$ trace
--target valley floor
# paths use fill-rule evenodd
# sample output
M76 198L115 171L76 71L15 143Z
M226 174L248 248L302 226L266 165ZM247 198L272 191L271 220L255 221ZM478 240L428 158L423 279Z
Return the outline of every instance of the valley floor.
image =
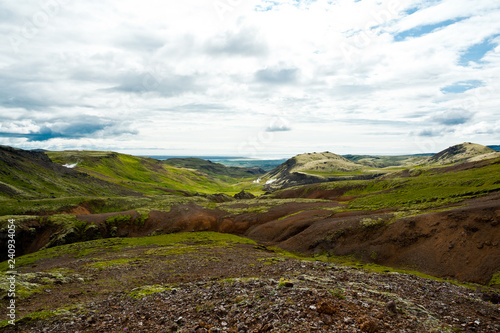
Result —
M492 294L452 284L394 272L376 273L326 262L300 259L276 249L268 248L241 237L212 233L182 233L143 238L99 240L53 248L49 256L27 258L18 275L19 285L26 297L17 301L19 319L15 326L5 325L2 332L353 332L500 332L500 305L491 303ZM1 300L3 309L7 301Z

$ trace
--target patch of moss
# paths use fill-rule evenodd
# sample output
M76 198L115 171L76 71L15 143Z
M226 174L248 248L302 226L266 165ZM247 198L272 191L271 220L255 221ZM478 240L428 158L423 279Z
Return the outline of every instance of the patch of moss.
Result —
M45 271L33 273L18 273L15 275L16 279L16 298L23 299L28 297L34 294L43 292L44 290L52 287L57 284L69 283L75 281L83 281L83 279L77 274L70 270L64 269L55 269L50 271ZM0 289L4 291L9 290L9 281L5 272L0 272Z
M345 294L344 296L344 291L342 289L338 289L332 289L328 290L332 296L340 300L342 300L346 299Z
M103 261L100 261L88 264L86 266L102 270L103 269L109 268L111 267L125 265L130 263L139 261L138 259L132 258L125 258L123 259L119 259Z
M292 283L291 281L282 277L282 279L281 277L278 284L278 288L281 288L286 286L287 284Z
M116 216L112 216L106 219L105 223L109 226L117 226L121 224L127 224L132 220L132 216L130 215L114 215Z
M380 218L375 219L369 218L362 218L360 222L361 226L366 229L373 229L381 227L385 225L386 224L384 219Z
M133 289L129 294L128 292L128 296L136 299L140 299L155 293L172 290L172 288L167 286L157 285L149 285Z
M492 277L489 283L489 286L500 286L500 271L497 271Z
M55 257L59 257L67 255L80 258L99 251L114 252L124 248L131 248L141 246L173 246L177 244L184 246L192 244L197 246L204 245L209 245L213 247L228 247L237 244L245 244L258 245L252 240L234 235L214 232L188 232L146 237L128 238L108 238L70 244L48 248L16 258L16 266L20 267L33 264L40 260L46 260ZM8 261L0 262L0 272L8 270Z

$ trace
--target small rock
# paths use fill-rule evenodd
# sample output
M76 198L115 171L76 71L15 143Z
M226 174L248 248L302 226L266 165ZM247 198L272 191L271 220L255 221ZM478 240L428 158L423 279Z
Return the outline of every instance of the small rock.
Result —
M317 312L326 314L331 315L335 314L337 312L337 308L335 304L328 300L321 300L318 304L317 308Z
M376 321L372 318L367 316L362 316L359 321L360 323L359 327L362 331L370 333L374 333L378 331L378 325Z
M386 308L391 312L393 313L397 313L397 307L395 302L393 301L391 301L386 304Z

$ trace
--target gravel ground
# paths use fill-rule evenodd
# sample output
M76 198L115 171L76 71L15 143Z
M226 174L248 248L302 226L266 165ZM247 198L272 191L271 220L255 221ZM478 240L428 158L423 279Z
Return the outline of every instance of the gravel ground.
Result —
M222 279L213 276L202 277L192 281L165 285L166 290L135 298L124 292L117 292L103 299L83 305L78 308L48 319L36 320L4 328L4 332L240 332L500 332L500 305L491 303L491 297L499 296L443 282L397 273L376 273L329 263L305 261L288 258L272 264L273 271L257 273L256 277ZM277 278L276 272L283 278Z

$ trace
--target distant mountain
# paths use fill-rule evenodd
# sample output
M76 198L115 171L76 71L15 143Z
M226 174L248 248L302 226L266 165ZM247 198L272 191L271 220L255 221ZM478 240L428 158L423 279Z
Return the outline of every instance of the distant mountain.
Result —
M461 162L469 162L482 160L495 157L500 156L500 154L494 150L488 147L482 145L466 142L448 148L432 156L428 159L428 163L433 164L449 164Z
M238 167L232 167L223 165L223 164L211 162L210 160L206 160L198 158L171 158L164 161L164 163L175 167L193 169L198 170L204 172L209 175L214 176L227 176L235 178L247 178L262 175L266 173L263 169L256 167L252 168Z
M500 145L488 145L487 147L492 149L496 151L500 151Z
M307 153L295 156L268 173L264 176L267 181L265 188L267 190L271 190L306 184L339 180L354 179L366 179L373 178L375 174L366 172L366 167L351 161L339 155L329 152L318 153Z
M28 151L9 147L2 146L0 149L0 197L8 198L31 199L47 198L65 196L78 196L127 195L140 195L142 194L131 190L103 180L97 179L88 175L66 167L53 163L45 153L41 152Z

